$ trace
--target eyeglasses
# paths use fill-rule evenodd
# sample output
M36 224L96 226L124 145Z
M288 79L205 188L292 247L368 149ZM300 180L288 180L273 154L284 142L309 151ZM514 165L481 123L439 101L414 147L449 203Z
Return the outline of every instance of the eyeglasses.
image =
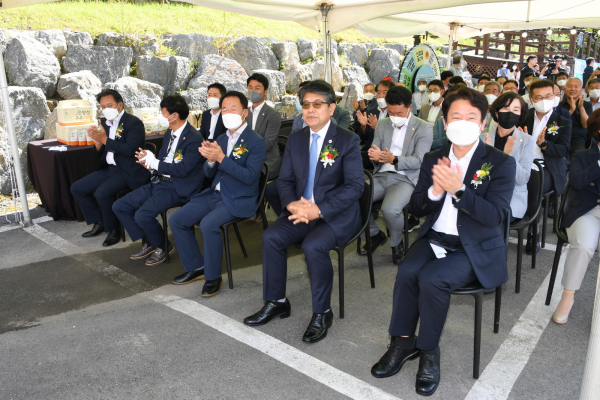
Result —
M535 102L537 102L543 100L554 100L554 94L549 94L544 97L540 96L536 96L532 98Z
M302 104L302 108L305 109L309 110L312 103L313 108L316 109L320 109L324 104L328 105L331 103L323 102L319 101L311 102L304 101Z
M508 91L515 92L515 93L519 91L518 90L516 87L503 87L504 91Z

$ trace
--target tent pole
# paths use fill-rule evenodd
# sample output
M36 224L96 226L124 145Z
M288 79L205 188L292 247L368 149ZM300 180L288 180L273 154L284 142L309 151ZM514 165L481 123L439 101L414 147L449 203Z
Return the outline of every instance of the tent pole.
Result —
M599 274L597 283L595 301L593 312L591 329L587 354L580 395L580 400L588 400L597 399L598 393L600 393L600 276Z
M10 142L18 190L20 195L23 217L23 224L25 228L33 225L29 211L27 199L27 195L22 172L17 142L9 96L4 63L3 55L0 51L0 93L4 115L4 120L5 126Z
M324 78L326 82L332 84L332 78L331 55L331 42L330 44L331 37L328 32L328 22L327 18L328 12L332 6L324 3L319 6L322 14L322 44L325 67L325 71Z
M452 56L451 58L452 51L452 47L455 40L456 34L456 32L458 25L457 23L451 23L450 26L450 32L448 48L448 52L447 67L445 67L449 70L452 65Z

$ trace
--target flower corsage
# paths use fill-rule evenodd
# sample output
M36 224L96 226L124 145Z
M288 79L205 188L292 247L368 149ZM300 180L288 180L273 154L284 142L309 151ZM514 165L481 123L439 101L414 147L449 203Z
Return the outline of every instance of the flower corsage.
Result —
M241 158L241 156L247 153L248 153L248 148L247 150L246 144L242 143L242 144L234 146L232 153L234 158L237 159Z
M183 159L182 150L180 149L175 152L173 156L173 163L175 164L180 163Z
M558 134L558 131L561 127L556 123L558 122L554 121L547 127L547 133L551 133L549 134L554 135Z
M319 157L319 160L323 163L323 167L325 168L329 165L333 165L335 161L335 159L339 154L339 152L332 146L328 144L324 148Z
M120 139L124 128L123 129L123 124L121 124L117 127L116 134L115 132L116 139Z
M485 163L480 167L482 168L475 173L471 182L474 186L474 189L477 189L478 185L479 185L486 179L490 180L490 172L489 172L493 167L493 165L489 163Z

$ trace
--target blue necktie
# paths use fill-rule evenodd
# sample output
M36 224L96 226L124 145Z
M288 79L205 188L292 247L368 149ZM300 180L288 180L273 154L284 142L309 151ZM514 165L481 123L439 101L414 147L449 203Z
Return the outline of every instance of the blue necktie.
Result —
M319 137L318 133L313 133L312 136L313 137L310 149L308 175L303 194L304 198L309 200L312 199L314 182L315 174L318 161L318 141Z

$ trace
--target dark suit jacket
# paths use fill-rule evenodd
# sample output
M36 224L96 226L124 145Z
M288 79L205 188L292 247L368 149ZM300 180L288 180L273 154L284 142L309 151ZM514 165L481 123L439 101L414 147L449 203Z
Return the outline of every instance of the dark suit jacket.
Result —
M569 172L569 183L571 187L569 197L568 208L565 208L562 223L562 227L569 227L579 218L595 207L600 204L600 166L597 164L600 159L600 152L598 146L593 146L592 148L578 151L573 155Z
M175 152L181 151L182 159L180 162L166 163L161 161L167 156L168 145L171 139L172 130L168 129L164 136L163 145L156 159L161 160L157 173L170 175L174 186L178 195L183 198L188 198L200 192L203 183L204 175L202 166L205 160L197 150L202 144L202 138L199 133L194 127L187 123L179 138Z
M508 281L508 272L506 267L507 249L504 239L504 222L508 214L515 184L516 162L514 158L498 150L479 141L471 160L463 182L466 188L459 202L452 200L454 206L458 209L457 228L462 245L472 264L479 282L486 288L498 287ZM423 161L418 182L409 202L409 212L417 218L426 217L423 227L419 230L418 238L422 237L431 229L441 213L445 198L433 202L428 195L428 190L433 184L432 169L439 159L449 155L451 143L441 149L427 153ZM492 163L490 179L484 180L476 189L471 182L474 174L485 163Z
M350 121L350 115L349 111L342 107L336 104L336 108L332 116L335 120L338 126L339 126L345 129L349 129Z
M209 141L212 110L209 109L203 112L202 115L200 130L199 132L204 139ZM212 141L216 140L219 136L227 131L227 130L224 126L222 119L222 113L220 113L216 124L214 133Z
M234 158L234 152L224 158L221 163L216 163L210 168L208 161L204 165L204 172L206 177L214 179L212 186L194 197L207 195L211 193L219 182L223 202L228 212L238 218L248 218L253 216L258 208L259 184L262 169L266 158L265 141L255 132L248 125L238 139L235 146L245 144L249 151L238 158ZM225 134L217 137L217 143L226 155L227 152L228 136Z
M333 164L324 168L323 163L319 161L316 168L313 191L315 203L319 208L324 217L324 221L330 226L335 233L338 245L344 244L357 233L362 224L359 203L364 187L364 177L360 152L359 138L353 133L330 122L328 130L323 142L322 152L326 145L330 145L336 149L339 154L335 159ZM283 211L281 216L286 218L291 214L286 208L288 204L301 198L308 178L308 172L309 152L311 140L310 128L306 127L289 135L277 186Z
M364 133L359 122L356 117L352 126L353 131L359 136L362 147L362 151L366 152L371 147L374 137L374 129L367 124ZM379 112L377 103L374 99L368 107L366 108L367 116L372 115L379 117Z
M109 168L106 159L107 152L113 152L115 161L120 172L131 189L135 190L148 182L150 178L150 172L140 164L136 163L135 153L140 148L145 148L145 129L141 120L133 115L124 112L119 122L119 126L123 124L123 130L120 137L113 139L108 138L106 143L98 151L94 145L93 149L93 153L101 158L100 164L98 169ZM110 127L104 121L102 126L109 137Z
M578 138L582 140L586 140L588 133L587 128L583 127L581 120L581 115L579 109L579 100L575 110L572 115L570 112L570 106L566 99L562 100L558 107L563 109L570 114L570 119L572 123L571 134L571 140ZM593 107L591 102L584 101L583 104L588 117L593 113Z
M571 121L560 116L556 110L553 110L548 122L547 127L549 127L555 123L560 127L556 134L551 134L548 129L545 136L547 143L546 150L543 150L545 167L552 176L554 181L554 188L559 195L563 193L566 184L567 166L566 158L569 157L569 152L571 140ZM528 134L532 135L534 126L535 110L531 109L528 113L525 122Z
M281 116L278 112L266 104L264 104L257 120L255 128L256 133L264 139L266 147L266 161L269 166L269 180L279 174L281 163L281 157L278 144L278 137L281 125ZM252 129L253 114L251 110L249 110L246 120L250 129Z
M595 69L591 66L586 66L586 67L583 72L583 86L585 89L586 84L594 70Z

